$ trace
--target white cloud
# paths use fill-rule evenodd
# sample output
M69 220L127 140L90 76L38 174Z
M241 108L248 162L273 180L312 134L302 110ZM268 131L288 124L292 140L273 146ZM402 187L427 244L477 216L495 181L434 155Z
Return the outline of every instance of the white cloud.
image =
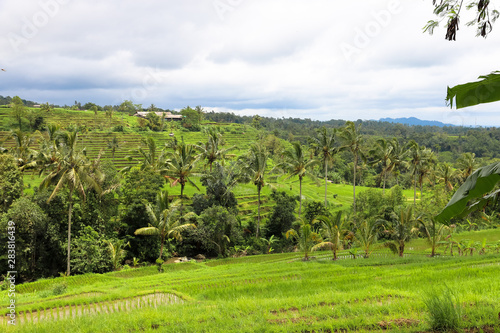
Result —
M0 64L8 69L1 78L0 87L3 95L20 95L24 98L72 105L74 100L95 102L101 104L117 104L125 98L147 105L152 103L165 108L178 108L188 105L202 105L209 109L223 110L280 117L300 117L325 120L333 118L352 119L375 119L388 116L397 117L413 116L444 121L451 119L457 123L500 125L500 120L494 116L495 104L480 106L464 113L451 113L444 105L446 86L466 82L497 69L500 33L498 25L487 40L474 37L475 31L464 27L459 31L457 42L444 41L444 29L437 30L434 37L422 33L422 27L433 17L431 1L410 2L394 0L337 2L329 1L276 0L152 1L114 0L110 1L30 0L23 1L5 0L0 4ZM12 36L19 36L21 41L17 49L12 47ZM346 57L346 44L354 53Z

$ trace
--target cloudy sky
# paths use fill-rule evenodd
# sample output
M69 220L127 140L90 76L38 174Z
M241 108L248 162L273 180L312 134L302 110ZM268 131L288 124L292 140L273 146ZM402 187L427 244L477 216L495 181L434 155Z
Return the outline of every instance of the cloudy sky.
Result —
M500 26L486 39L475 37L475 29L464 27L468 17L464 15L456 43L445 41L443 23L433 36L421 32L428 19L433 19L431 0L369 0L347 1L317 0L103 0L1 0L0 5L0 67L7 71L0 73L0 95L18 95L28 100L72 105L74 101L116 105L125 100L172 109L200 105L207 110L228 111L238 114L319 119L378 119L382 117L416 117L460 125L500 125L500 104L493 103L457 111L445 106L446 87L474 80L480 75L500 69Z

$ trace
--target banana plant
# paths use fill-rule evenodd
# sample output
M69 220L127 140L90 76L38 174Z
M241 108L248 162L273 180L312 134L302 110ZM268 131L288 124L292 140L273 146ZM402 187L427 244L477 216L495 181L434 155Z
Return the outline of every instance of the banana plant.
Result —
M464 183L456 192L443 210L435 217L437 221L446 224L450 224L451 219L465 217L475 211L481 210L489 203L498 199L499 189L489 194L500 180L500 162L496 162L487 166L478 169L469 176ZM468 204L471 200L473 204Z

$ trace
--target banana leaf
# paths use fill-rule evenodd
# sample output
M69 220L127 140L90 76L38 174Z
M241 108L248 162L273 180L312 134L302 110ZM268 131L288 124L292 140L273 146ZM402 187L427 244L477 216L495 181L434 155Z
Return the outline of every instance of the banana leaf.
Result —
M446 100L452 108L455 100L456 109L477 105L483 103L488 103L498 101L500 101L500 71L495 71L488 75L481 76L479 77L480 81L466 83L452 87L453 88L448 87Z
M478 169L473 174L468 177L464 183L453 196L442 212L435 217L436 221L440 222L444 224L448 224L452 218L463 216L464 212L466 214L469 209L468 203L472 200L479 198L481 198L475 207L481 207L481 202L486 202L483 200L492 199L487 197L483 198L486 194L493 190L496 185L500 180L500 161Z

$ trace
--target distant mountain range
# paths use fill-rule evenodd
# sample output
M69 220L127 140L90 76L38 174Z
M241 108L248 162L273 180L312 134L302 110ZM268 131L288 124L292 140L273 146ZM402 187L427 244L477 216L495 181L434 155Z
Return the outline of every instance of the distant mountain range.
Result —
M410 117L408 118L382 118L378 121L382 122L397 123L410 125L431 126L443 127L446 126L456 126L451 124L446 124L438 121L422 120L414 117Z

